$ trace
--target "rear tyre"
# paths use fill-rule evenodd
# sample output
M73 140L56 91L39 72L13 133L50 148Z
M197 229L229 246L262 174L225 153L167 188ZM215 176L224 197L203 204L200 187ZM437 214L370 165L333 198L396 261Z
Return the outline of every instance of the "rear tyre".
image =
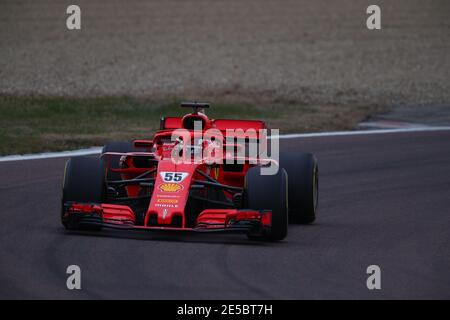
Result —
M270 233L263 236L266 240L277 241L282 240L287 236L288 228L288 215L287 182L287 175L284 169L279 170L276 175L261 175L261 167L253 167L248 170L246 177L246 182L244 200L245 206L250 209L259 210L272 210L272 224ZM256 238L253 236L248 236L251 238Z
M103 202L104 194L104 167L101 159L93 157L76 157L68 160L65 169L62 196L62 204L61 215L62 223L66 229L74 230L79 229L100 230L101 226L83 226L76 218L70 219L64 216L64 203L72 201L83 203L95 203L99 204Z
M121 141L115 141L105 145L102 150L102 154L108 152L126 153L138 151L131 142ZM120 164L120 156L113 156L109 158L111 168L115 169L119 168ZM107 180L114 181L121 180L121 174L116 172L109 171L107 174Z
M280 166L285 169L288 175L289 211L289 222L295 224L309 224L315 221L317 212L319 192L319 172L317 160L313 155L308 153L291 152L282 154L281 153L280 162Z

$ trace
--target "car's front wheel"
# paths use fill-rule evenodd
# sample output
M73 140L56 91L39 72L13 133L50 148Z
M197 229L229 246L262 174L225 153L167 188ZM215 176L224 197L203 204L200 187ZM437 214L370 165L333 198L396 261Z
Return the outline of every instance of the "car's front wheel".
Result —
M259 210L272 210L272 222L270 234L263 235L264 238L269 240L276 241L284 239L287 235L288 231L288 205L287 182L287 175L285 169L280 169L276 175L261 175L261 167L254 167L249 169L246 175L244 197L244 204L248 209Z
M62 194L62 204L61 215L62 223L66 229L74 230L79 229L99 230L102 227L96 226L83 226L76 217L69 217L65 215L64 204L68 202L91 203L99 204L103 202L104 196L104 167L101 159L94 157L74 157L67 161L65 169Z

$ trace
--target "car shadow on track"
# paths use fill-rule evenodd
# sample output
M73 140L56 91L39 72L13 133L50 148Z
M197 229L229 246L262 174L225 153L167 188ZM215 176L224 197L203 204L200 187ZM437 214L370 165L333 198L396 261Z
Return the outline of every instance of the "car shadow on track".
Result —
M101 237L146 241L156 241L188 243L221 244L256 246L267 246L284 244L281 242L277 242L275 243L271 242L254 240L248 239L245 234L239 235L234 234L226 235L222 234L200 233L180 234L179 232L163 231L152 231L152 233L137 231L121 231L113 230L91 231L72 231L62 230L61 233L68 235L90 237Z

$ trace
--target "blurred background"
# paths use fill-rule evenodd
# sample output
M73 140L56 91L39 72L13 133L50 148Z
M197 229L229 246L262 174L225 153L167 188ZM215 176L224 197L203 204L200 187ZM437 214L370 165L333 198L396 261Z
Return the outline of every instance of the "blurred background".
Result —
M28 1L0 0L0 154L61 150L102 144L108 140L146 136L158 127L158 118L165 114L182 114L176 105L183 99L209 100L213 105L211 114L216 117L259 118L284 132L305 132L356 129L361 122L381 121L382 125L441 125L450 123L450 2L445 0L420 1L416 0L375 1L357 0L206 0L110 1L88 0L66 1L46 0ZM367 30L366 25L366 9L371 3L381 6L382 30ZM66 25L66 9L72 3L81 7L81 30L67 30Z

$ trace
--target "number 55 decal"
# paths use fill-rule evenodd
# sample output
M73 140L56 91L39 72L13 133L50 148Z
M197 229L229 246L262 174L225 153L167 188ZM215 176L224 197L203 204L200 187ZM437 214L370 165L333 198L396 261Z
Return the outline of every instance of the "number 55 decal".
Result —
M188 173L184 172L160 172L162 178L164 182L181 183L188 175Z

